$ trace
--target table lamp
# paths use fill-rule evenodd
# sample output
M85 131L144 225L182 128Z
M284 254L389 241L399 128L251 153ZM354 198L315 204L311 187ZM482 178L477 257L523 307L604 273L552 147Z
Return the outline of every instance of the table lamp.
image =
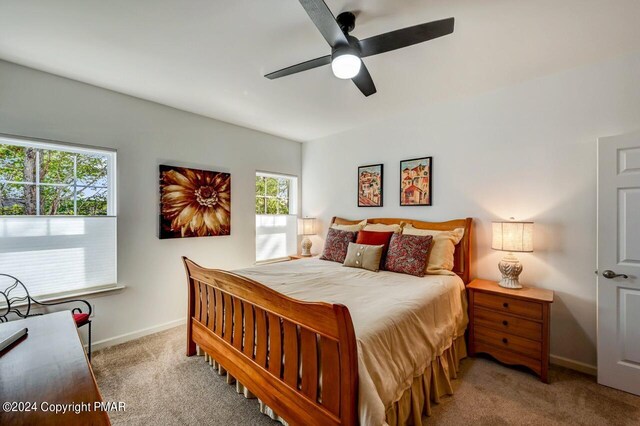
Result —
M508 252L498 264L499 269L502 274L502 278L499 282L500 287L516 289L522 288L518 278L523 269L522 265L512 252L533 252L533 222L499 221L492 222L492 249Z
M299 225L298 234L305 236L301 242L301 246L302 250L301 256L308 257L312 256L310 250L312 246L312 242L309 238L310 235L315 235L315 224L316 218L311 218L306 217L299 220Z

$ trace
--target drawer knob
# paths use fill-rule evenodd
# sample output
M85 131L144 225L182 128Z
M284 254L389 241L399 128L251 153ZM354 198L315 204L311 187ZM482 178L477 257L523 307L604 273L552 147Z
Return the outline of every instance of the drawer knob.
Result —
M508 326L508 322L507 320L503 320L502 323L504 326Z
M508 308L509 307L509 303L505 302L504 301L503 306L504 308Z
M509 343L508 342L508 339L506 338L502 338L502 342L505 344Z

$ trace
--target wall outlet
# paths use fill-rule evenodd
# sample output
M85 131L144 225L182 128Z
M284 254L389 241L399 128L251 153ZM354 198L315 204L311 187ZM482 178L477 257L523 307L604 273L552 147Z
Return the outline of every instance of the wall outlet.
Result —
M96 306L95 304L91 304L92 310L92 315L91 313L90 318L93 318L95 316L96 310Z

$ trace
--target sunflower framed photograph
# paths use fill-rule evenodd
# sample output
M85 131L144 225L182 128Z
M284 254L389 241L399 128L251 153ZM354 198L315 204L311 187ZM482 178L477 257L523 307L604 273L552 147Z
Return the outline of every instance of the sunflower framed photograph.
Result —
M432 206L432 156L400 161L400 206Z
M358 168L358 207L383 207L383 164L375 164L377 165L362 166Z
M230 235L231 227L231 175L227 173L163 165L159 165L160 201L160 224L159 235L160 239Z

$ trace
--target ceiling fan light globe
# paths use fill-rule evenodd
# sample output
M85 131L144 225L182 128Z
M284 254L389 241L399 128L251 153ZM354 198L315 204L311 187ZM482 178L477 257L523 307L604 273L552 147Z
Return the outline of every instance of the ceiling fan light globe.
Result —
M343 55L334 56L332 60L331 65L333 73L337 78L344 79L350 79L354 77L359 73L361 66L362 62L360 58L353 54L341 54Z

